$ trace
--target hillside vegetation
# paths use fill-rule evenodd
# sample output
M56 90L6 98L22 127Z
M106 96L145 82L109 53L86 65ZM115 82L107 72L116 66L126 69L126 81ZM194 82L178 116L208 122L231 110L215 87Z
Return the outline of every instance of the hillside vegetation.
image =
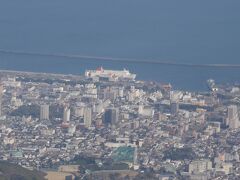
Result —
M0 161L0 180L45 180L45 177L44 179L45 174L43 172L33 171L29 170L18 165L12 164L4 161Z

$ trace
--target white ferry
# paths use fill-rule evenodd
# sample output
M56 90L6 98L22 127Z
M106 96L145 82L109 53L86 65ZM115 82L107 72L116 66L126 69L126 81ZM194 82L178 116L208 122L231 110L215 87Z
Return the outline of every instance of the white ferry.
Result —
M125 80L123 79L130 80L135 80L136 76L136 74L133 74L129 72L129 71L125 69L121 70L106 70L102 68L104 67L100 67L95 70L86 70L85 73L85 77L96 78L94 77L102 78L106 78L110 80Z

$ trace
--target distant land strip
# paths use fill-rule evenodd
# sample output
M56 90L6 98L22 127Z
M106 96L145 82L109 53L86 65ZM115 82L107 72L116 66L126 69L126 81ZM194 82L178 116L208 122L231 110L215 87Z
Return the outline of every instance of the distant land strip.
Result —
M67 54L53 53L43 53L24 51L20 51L10 50L0 49L0 53L10 54L15 55L20 55L39 56L52 57L67 58L83 60L90 60L97 61L95 60L104 61L117 62L124 63L122 62L129 63L135 63L154 64L159 64L176 66L195 67L205 67L224 68L239 68L240 70L240 64L203 64L185 63L181 63L169 61L164 61L149 59L140 59L142 60L131 58L122 58L108 57L98 56L78 55Z

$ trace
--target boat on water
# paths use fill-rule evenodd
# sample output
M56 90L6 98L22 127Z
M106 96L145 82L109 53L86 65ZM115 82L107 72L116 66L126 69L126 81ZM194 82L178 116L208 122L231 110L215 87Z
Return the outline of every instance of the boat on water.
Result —
M135 80L136 76L136 74L133 74L129 72L130 71L125 69L121 70L106 70L102 68L104 67L100 67L95 70L86 70L85 73L85 77L94 78L103 78L114 81L119 80Z
M213 92L219 91L218 90L218 89L216 85L214 80L212 79L208 79L207 81L207 85L210 91L211 90Z

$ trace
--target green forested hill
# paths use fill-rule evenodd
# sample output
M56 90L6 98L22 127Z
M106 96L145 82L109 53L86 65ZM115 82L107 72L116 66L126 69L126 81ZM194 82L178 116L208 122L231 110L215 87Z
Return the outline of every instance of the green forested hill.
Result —
M18 165L12 164L4 161L0 161L0 180L44 180L44 178L45 174L41 172L36 171L32 171L22 167Z

